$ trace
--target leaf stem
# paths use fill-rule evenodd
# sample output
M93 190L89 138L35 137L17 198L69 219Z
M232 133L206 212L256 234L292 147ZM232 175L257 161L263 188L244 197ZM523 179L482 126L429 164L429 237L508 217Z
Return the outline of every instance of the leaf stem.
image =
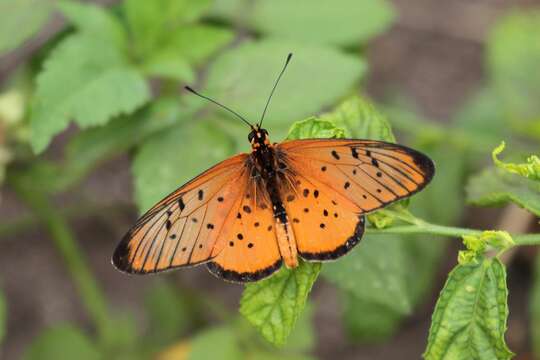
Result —
M417 218L415 218L415 224L396 226L382 229L368 228L366 229L366 233L375 235L382 234L430 234L461 238L464 235L479 235L483 233L483 230L479 230L466 228L445 226L441 225L433 224ZM511 234L516 246L531 245L540 245L540 234Z

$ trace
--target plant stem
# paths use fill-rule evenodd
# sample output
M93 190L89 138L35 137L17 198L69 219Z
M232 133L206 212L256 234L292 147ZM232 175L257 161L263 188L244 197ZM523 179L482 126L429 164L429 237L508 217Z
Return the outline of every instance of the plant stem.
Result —
M25 181L18 181L18 179L13 179L10 184L20 197L35 213L38 219L46 226L57 249L63 258L82 300L83 303L93 321L101 340L110 339L111 319L108 310L106 299L97 282L90 270L84 257L83 252L78 246L75 238L72 233L70 228L59 211L54 207L43 193L31 190L24 185Z
M429 234L456 237L460 237L463 235L477 235L482 233L482 230L466 229L468 228L450 227L422 222L422 226L417 224L397 226L381 229L368 228L366 232L372 234Z
M483 230L470 229L466 228L444 226L435 224L432 224L420 219L415 218L415 224L397 226L381 229L367 228L365 232L373 235L382 234L429 234L456 237L460 238L464 235L479 235L483 233ZM528 245L540 245L540 234L511 234L512 238L517 246Z

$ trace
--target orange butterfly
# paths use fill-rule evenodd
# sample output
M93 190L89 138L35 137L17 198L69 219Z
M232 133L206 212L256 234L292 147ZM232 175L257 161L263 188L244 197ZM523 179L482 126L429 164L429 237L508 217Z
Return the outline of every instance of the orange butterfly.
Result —
M248 137L252 150L250 154L242 153L217 164L164 198L143 215L121 241L113 256L113 264L120 270L130 273L150 273L206 263L210 272L223 279L238 282L255 281L269 276L279 269L283 262L289 269L298 266L298 256L308 261L322 261L333 260L349 252L360 240L364 231L364 215L417 192L427 185L434 175L434 164L426 155L404 146L373 140L339 139L309 139L270 144L267 132L261 125L272 95L293 54L289 54L286 62L273 87L259 124L254 126L234 111L186 87L190 91L230 111L251 127Z

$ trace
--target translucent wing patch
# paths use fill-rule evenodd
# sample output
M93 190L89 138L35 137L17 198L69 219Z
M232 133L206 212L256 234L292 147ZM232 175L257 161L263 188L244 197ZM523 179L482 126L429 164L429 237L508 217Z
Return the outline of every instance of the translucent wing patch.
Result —
M208 261L219 254L224 245L221 234L228 231L228 225L224 220L228 218L243 189L239 184L247 183L248 173L245 163L247 154L240 154L221 163L210 169L169 195L157 204L138 220L136 224L124 237L113 255L113 264L120 270L131 273L145 273L156 272L178 267L198 264Z
M278 147L284 154L287 161L297 174L301 174L311 181L317 181L332 189L332 191L349 200L358 207L359 213L365 213L376 210L393 202L411 195L425 187L434 175L434 164L428 157L417 151L400 145L377 141L365 140L330 139L318 139L316 140L298 140L281 143Z

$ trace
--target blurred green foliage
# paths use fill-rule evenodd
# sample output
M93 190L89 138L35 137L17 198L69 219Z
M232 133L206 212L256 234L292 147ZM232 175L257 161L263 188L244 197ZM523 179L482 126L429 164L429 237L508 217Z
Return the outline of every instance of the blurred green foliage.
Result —
M0 12L2 19L0 23L0 55L3 55L19 46L23 42L28 39L38 31L45 24L54 8L54 0L20 0L18 1L2 1L0 4Z
M46 226L76 285L94 329L86 332L72 325L56 325L43 331L25 352L25 359L178 359L310 359L316 343L308 295L319 274L335 287L343 312L343 326L352 342L383 342L398 331L402 323L429 295L446 243L443 236L481 236L474 230L449 227L461 219L465 199L475 205L488 206L513 202L540 216L540 190L537 177L526 177L506 169L525 169L524 155L537 154L540 137L540 79L537 67L540 62L539 11L514 12L497 22L486 44L487 79L484 86L444 125L424 119L401 102L376 104L358 94L368 70L363 50L375 37L391 27L396 14L388 0L326 2L319 0L289 2L254 0L124 0L110 8L76 1L3 0L0 4L0 56L23 44L44 25L53 13L62 14L67 26L9 80L0 97L0 183L6 180ZM321 137L352 137L404 142L430 155L437 163L437 176L427 190L370 218L372 223L358 248L345 258L327 265L304 263L296 270L283 269L272 278L246 286L240 305L240 316L229 312L218 300L163 280L150 289L144 301L145 326L130 312L116 314L86 264L67 221L51 203L51 197L72 188L104 162L123 153L131 154L135 202L141 212L199 172L238 151L247 151L247 127L219 109L179 91L181 84L197 84L201 91L235 109L253 122L258 120L276 75L288 52L295 54L265 121L273 140ZM508 311L505 266L484 247L471 253L476 262L459 264L450 274L434 312L425 358L436 359L443 353L458 358L508 359L511 355L504 341ZM62 160L50 160L46 149L72 122L78 130L64 141ZM504 139L510 144L504 162L483 169L491 151ZM531 304L533 347L539 357L539 308L536 300ZM3 336L10 302L0 295L0 342ZM536 271L533 298L538 299L540 282ZM207 312L222 322L209 321ZM534 234L529 243L540 242Z
M353 0L340 0L330 3L321 1L316 3L308 0L301 0L293 2L282 0L277 0L270 3L262 0L253 1L245 0L218 0L214 6L213 15L238 24L260 34L281 39L313 44L347 46L356 47L365 43L388 28L394 18L394 11L388 2L381 0L364 0L361 7Z
M81 330L70 325L58 325L53 328L48 329L36 338L32 345L28 348L24 358L26 360L44 360L67 359L77 358L83 360L97 360L101 358L100 352L88 337Z

